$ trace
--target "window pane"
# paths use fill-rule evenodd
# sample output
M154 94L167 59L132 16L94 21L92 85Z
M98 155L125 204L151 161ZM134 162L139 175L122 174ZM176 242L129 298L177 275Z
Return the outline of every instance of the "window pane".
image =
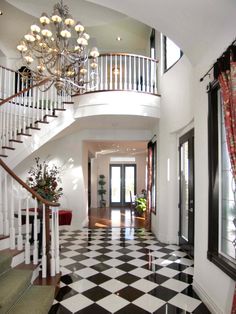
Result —
M132 194L133 195L134 195L134 191L135 175L135 171L134 166L125 166L125 202L129 203L130 201L130 190Z
M220 229L219 236L220 249L220 253L228 256L235 260L235 248L233 244L236 237L236 231L234 223L234 218L236 221L236 212L234 199L234 195L235 187L233 177L230 168L230 161L226 141L225 126L224 122L223 113L220 102L219 103L218 107L219 117L219 126L220 132L219 141L219 145L220 177L220 191L219 213L220 211L219 219Z
M188 178L189 176L189 169L188 148L188 142L185 142L181 147L181 182L181 229L182 233L181 236L188 241L188 232L189 218L188 214L189 194Z
M181 56L181 51L179 47L172 41L168 38L166 36L166 69L167 69L173 65Z
M119 167L112 167L111 170L111 202L118 202L118 204L121 200L121 181L120 183L121 175L121 168Z

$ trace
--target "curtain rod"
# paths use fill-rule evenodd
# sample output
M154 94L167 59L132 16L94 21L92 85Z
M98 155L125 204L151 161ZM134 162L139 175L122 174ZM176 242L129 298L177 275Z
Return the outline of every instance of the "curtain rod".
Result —
M202 82L207 75L209 75L210 71L214 68L214 63L207 72L201 77L199 81ZM219 58L223 56L226 51L230 46L234 44L235 44L236 40L235 38L232 43L231 44L231 45L229 45L227 49L222 53Z

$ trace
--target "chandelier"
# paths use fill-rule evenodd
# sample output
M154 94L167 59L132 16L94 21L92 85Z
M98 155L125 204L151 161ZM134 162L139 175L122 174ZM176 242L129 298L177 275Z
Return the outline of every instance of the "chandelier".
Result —
M31 25L30 32L26 34L17 47L26 66L31 72L33 79L37 82L47 79L48 83L45 92L54 84L58 94L64 92L68 94L83 93L88 83L91 89L97 86L98 78L98 66L97 59L99 55L98 49L94 46L89 53L87 47L90 36L85 32L85 28L80 22L76 22L69 13L68 5L64 5L62 0L54 5L53 12L50 17L44 12L39 19L41 27L36 24Z

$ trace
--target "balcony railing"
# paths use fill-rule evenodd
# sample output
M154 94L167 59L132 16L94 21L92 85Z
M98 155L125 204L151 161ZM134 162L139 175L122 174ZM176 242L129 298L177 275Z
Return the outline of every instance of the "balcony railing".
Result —
M133 54L117 53L112 53L108 54L101 54L98 59L98 76L99 78L98 83L94 89L88 84L86 88L85 92L117 90L128 91L135 91L155 94L156 95L158 94L157 83L157 65L158 61L147 57ZM89 61L87 71L89 72Z

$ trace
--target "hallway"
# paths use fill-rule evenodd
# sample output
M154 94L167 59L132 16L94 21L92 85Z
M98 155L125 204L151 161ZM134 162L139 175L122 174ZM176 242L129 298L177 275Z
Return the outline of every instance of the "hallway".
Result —
M135 216L133 211L128 207L115 207L113 208L107 207L105 208L93 208L89 209L89 222L88 226L92 229L97 228L112 228L116 227L123 228L145 228L149 229L147 225L148 221L145 216L141 217Z
M186 313L203 314L210 313L192 289L193 261L177 245L166 245L157 241L152 233L142 228L109 228L91 229L85 228L78 231L61 231L60 239L61 245L61 270L62 274L59 292L49 313L77 314L106 313L133 314L145 313L166 314L182 314Z

